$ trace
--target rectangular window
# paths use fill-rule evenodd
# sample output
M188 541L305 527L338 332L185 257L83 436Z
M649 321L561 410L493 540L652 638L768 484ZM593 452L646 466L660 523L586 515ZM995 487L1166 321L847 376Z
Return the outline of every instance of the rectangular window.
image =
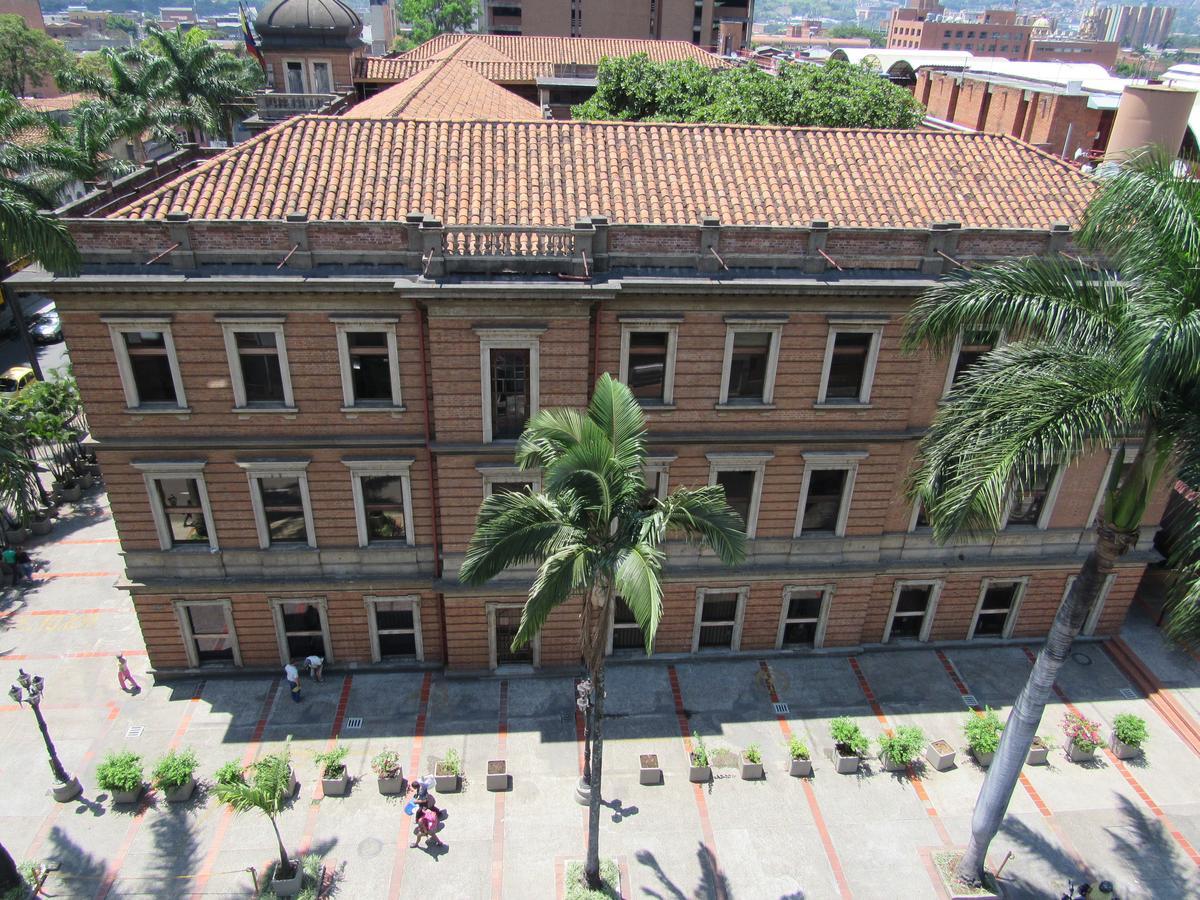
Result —
M735 650L739 649L743 601L747 590L741 589L699 590L693 644L693 652L705 650Z
M971 329L965 331L960 337L952 354L945 391L947 392L958 383L963 375L998 344L1000 337L996 331Z
M285 659L301 660L311 655L321 656L327 664L332 663L331 647L328 638L327 616L323 599L304 599L300 600L273 600L281 652Z
M883 643L908 640L923 641L927 640L933 619L938 595L940 591L940 584L936 582L896 582L892 606L883 637Z
M230 367L235 404L237 409L291 409L294 405L282 321L278 318L251 322L246 320L234 322L218 317L222 324Z
M672 333L665 331L638 331L629 331L626 363L627 373L624 380L636 398L643 403L672 403L671 394L667 389L668 370L671 353Z
M105 317L110 332L127 407L153 411L186 409L186 401L170 325L167 318L145 318L137 320Z
M415 541L411 532L412 512L410 473L412 458L344 458L343 463L351 470L352 490L356 513L359 547L382 543L414 545Z
M610 653L617 655L635 655L644 652L645 643L643 634L632 612L622 597L618 596L614 600L613 617L610 641Z
M490 626L490 663L492 669L508 666L537 666L539 662L538 643L536 637L516 650L512 650L512 642L519 630L523 607L509 604L492 604L487 607Z
M530 395L530 351L526 349L491 349L490 357L492 440L518 438L531 414Z
M208 528L197 479L184 477L156 477L154 481L168 527L172 545L191 544L208 544Z
M351 383L354 401L365 404L378 403L393 404L391 371L387 335L382 332L354 331L346 334L351 374Z
M1122 446L1111 450L1109 456L1108 462L1106 466L1088 518L1088 527L1097 527L1102 511L1104 499L1114 468L1120 459L1120 471L1117 482L1118 486L1122 483L1137 456L1138 448Z
M330 70L330 66L328 62L312 62L313 89L313 93L326 94L332 93L332 82Z
M189 666L193 668L208 666L241 666L242 662L232 618L230 600L206 600L202 601L176 601L174 605L182 633Z
M795 537L811 534L823 536L841 536L845 533L859 460L867 457L863 451L843 452L813 452L804 453L805 465L801 486L801 492L794 532Z
M829 586L815 588L790 588L785 591L783 617L776 649L795 647L811 648L820 646L828 599L831 592Z
M306 472L307 461L270 461L238 462L239 466L247 470L256 527L261 548L265 549L272 546L305 543L314 548L316 544Z
M757 478L757 471L747 471L725 470L718 473L716 483L724 488L727 504L741 516L743 523L749 523L751 506L753 500L755 483Z
M1010 637L1017 618L1017 613L1025 585L1024 581L1017 580L1011 581L989 580L985 579L975 617L968 638L993 637Z
M827 341L826 353L817 404L865 404L869 401L879 349L882 325L866 326L832 322Z
M373 661L378 662L386 660L423 660L423 653L420 624L420 606L418 597L383 598L379 597L365 597L372 639Z
M1057 467L1038 467L1030 484L1014 493L1004 527L1017 526L1031 526L1045 529L1047 525L1059 479Z
M742 516L747 537L753 539L756 533L756 523L761 497L766 465L773 458L773 454L768 452L753 453L710 453L706 455L710 463L709 484L724 487L728 504Z
M764 394L768 359L773 335L767 332L751 332L743 331L735 333L734 338L729 379L728 402L764 402Z
M285 62L287 82L287 89L288 93L299 94L307 93L305 84L303 68L303 63L298 61L289 61Z

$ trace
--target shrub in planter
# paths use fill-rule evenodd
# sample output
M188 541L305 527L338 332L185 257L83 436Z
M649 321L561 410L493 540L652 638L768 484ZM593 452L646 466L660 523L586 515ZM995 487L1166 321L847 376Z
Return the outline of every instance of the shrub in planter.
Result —
M925 743L925 736L923 730L915 726L898 726L891 735L884 735L877 739L880 757L888 771L898 771L905 770L918 758Z
M217 769L214 776L217 785L225 785L239 783L245 783L245 774L242 764L237 760L231 760Z
M789 774L796 777L804 777L812 774L812 765L809 748L798 736L792 736L788 745L788 751L790 762Z
M986 706L983 714L969 713L963 727L970 751L981 767L989 766L999 745L1001 733L1004 727L995 711Z
M1120 759L1129 759L1142 754L1142 745L1149 737L1146 720L1138 716L1130 713L1122 713L1114 717L1111 739L1111 748L1114 754Z
M442 792L454 792L460 789L462 769L461 759L457 751L451 747L447 752L444 758L435 767L435 790Z
M111 792L114 803L137 803L144 786L144 776L141 756L131 752L109 753L97 768L96 779L100 788Z
M869 751L869 741L858 725L850 717L838 717L831 720L829 727L834 746L836 768L839 774L852 774L858 770L862 757Z
M329 751L313 755L315 760L321 769L322 790L326 796L343 796L348 792L349 778L345 760L349 753L349 747L335 744Z
M709 752L702 738L697 732L693 732L693 738L695 743L690 755L689 781L696 783L703 783L711 780L711 769Z
M741 779L746 780L758 780L763 778L764 773L760 748L753 743L742 753L741 772Z
M185 802L191 797L196 785L194 774L199 765L195 752L189 748L177 751L173 749L159 759L154 768L151 777L155 788L163 792L168 802Z
M1102 743L1099 723L1071 713L1065 713L1062 722L1063 731L1068 741L1067 754L1069 759L1074 762L1080 762L1092 759L1096 750Z
M397 795L403 793L405 786L402 766L399 753L391 749L384 749L371 760L372 771L377 775L379 793L386 795Z

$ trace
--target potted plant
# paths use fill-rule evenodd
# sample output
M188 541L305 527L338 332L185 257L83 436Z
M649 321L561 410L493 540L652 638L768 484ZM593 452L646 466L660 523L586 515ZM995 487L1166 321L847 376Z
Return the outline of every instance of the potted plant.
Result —
M741 780L761 780L764 776L764 769L760 749L756 744L752 744L743 751L741 765Z
M198 767L198 761L195 752L189 748L181 750L171 750L158 760L152 772L152 781L155 788L163 792L167 801L175 803L185 802L191 798L196 786L195 771Z
M98 767L96 774L97 783L101 789L111 791L113 803L137 803L144 788L144 777L141 757L133 752L108 753Z
M641 754L639 760L640 764L639 779L639 783L643 785L658 785L663 783L663 774L656 754Z
M220 800L228 804L237 812L259 811L268 818L274 830L278 846L279 860L270 881L270 889L280 897L296 896L302 888L303 872L298 860L290 857L281 837L277 821L291 795L293 776L290 763L290 744L278 753L265 756L251 767L249 781L237 780L217 785L216 791Z
M932 766L935 771L945 771L955 767L956 750L945 740L939 739L930 742L926 749L925 756L927 762Z
M813 771L809 748L798 736L791 736L788 746L788 751L790 762L789 775L796 777L810 777Z
M971 752L980 766L985 768L989 766L998 747L1003 726L994 710L986 706L983 714L969 713L963 728Z
M1030 765L1043 765L1048 764L1048 756L1051 745L1048 740L1040 736L1035 736L1032 742L1027 755L1026 763Z
M461 759L457 751L451 747L446 753L444 758L435 765L435 789L439 792L455 792L460 789L462 768Z
M695 744L690 754L689 767L689 781L695 783L705 783L711 781L712 776L708 749L698 732L694 732L693 737Z
M1065 734L1068 740L1067 755L1072 762L1084 762L1094 758L1095 751L1102 743L1099 723L1073 713L1066 713L1063 718L1062 725Z
M1118 759L1125 760L1139 756L1143 752L1142 745L1149 737L1146 720L1138 716L1130 713L1121 713L1114 717L1110 744L1112 751Z
M377 776L379 793L385 795L399 795L405 792L405 782L399 753L391 749L384 749L373 758L371 764L372 769Z
M506 762L503 760L489 760L487 765L486 788L489 791L504 791L509 789L509 776L506 770Z
M878 738L879 755L886 771L905 771L917 760L925 743L925 735L921 728L914 726L898 726L890 735L886 734Z
M349 747L335 743L335 746L326 752L315 754L315 760L321 768L322 792L327 796L345 796L348 791L350 781L345 761L349 753Z
M834 743L833 753L836 771L840 774L853 774L858 771L862 758L869 750L869 741L858 725L850 717L835 717L829 724L830 735Z
M245 777L244 768L239 760L231 760L217 769L214 776L217 786L245 782Z

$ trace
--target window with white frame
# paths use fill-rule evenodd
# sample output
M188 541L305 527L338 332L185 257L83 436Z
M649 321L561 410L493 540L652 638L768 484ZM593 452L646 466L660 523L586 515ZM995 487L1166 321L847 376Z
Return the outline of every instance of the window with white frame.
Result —
M748 591L747 587L740 588L698 589L692 648L693 652L720 650L739 650L745 601Z
M312 92L319 94L332 94L333 85L330 62L314 60L310 63Z
M539 409L540 375L539 345L543 328L475 328L480 342L480 357L484 442L515 439L519 437L527 421Z
M1013 491L1007 511L1004 527L1023 526L1047 529L1065 467L1057 466L1039 466L1025 485Z
M822 646L830 601L833 591L833 585L814 586L789 586L784 589L780 623L776 641L776 649L799 648L817 648Z
M203 474L205 462L201 460L172 461L136 461L131 464L143 474L160 545L163 550L196 545L208 547L215 551L219 548Z
M1105 578L1095 602L1089 612L1082 630L1083 634L1089 636L1094 635L1105 607L1108 596L1116 579L1116 573L1112 573ZM1061 603L1065 602L1068 594L1074 585L1078 576L1072 575L1067 580Z
M893 598L883 636L883 643L908 640L927 642L936 612L936 608L941 589L941 581L897 581L894 586Z
M541 490L541 474L539 469L523 469L518 466L507 464L480 464L475 467L483 478L483 497L504 492L516 492L535 493Z
M674 403L674 383L678 326L677 322L651 319L622 319L620 371L620 380L624 382L642 405L670 405Z
M1002 339L1000 332L994 330L966 329L957 338L951 353L943 394L948 393L960 380L962 376L984 356L998 345Z
M308 461L265 460L261 461L239 461L238 465L247 471L255 520L260 546L264 549L274 546L304 544L315 548L315 529L313 521L306 472Z
M407 544L416 544L412 529L411 467L413 458L344 458L342 463L350 469L359 546Z
M359 409L394 409L402 406L395 318L372 318L349 320L334 320L336 325L344 407Z
M285 60L284 65L286 76L287 92L294 94L303 94L308 92L305 77L304 66L303 61L297 60Z
M178 600L173 603L180 626L189 666L195 668L206 666L241 666L242 662L232 615L231 601L227 599L194 601Z
M217 317L223 328L225 346L229 362L236 409L294 409L294 400L288 362L282 317L254 318Z
M747 538L755 538L757 519L759 510L766 465L775 456L769 452L751 453L710 453L706 455L710 463L709 485L720 485L725 490L726 502L743 518Z
M614 598L607 650L610 655L638 655L645 653L645 640L644 635L632 611L624 599L619 595Z
M775 319L735 319L726 317L727 330L719 405L771 405L774 401L774 391L783 321Z
M815 451L803 454L805 465L802 479L800 500L794 532L794 536L844 536L855 482L859 462L867 456L866 452L827 452Z
M164 410L175 411L188 408L169 317L152 317L128 318L106 317L102 320L108 325L127 407L144 411Z
M651 499L665 499L669 492L669 471L671 463L678 457L674 455L657 455L644 457L644 475L646 487L646 496L648 504Z
M1011 636L1017 620L1020 605L1028 579L983 579L979 599L968 635L968 639L991 637L996 638L1007 638Z
M277 639L282 662L301 660L311 655L320 656L327 665L334 663L332 645L330 638L326 598L279 599L273 597L270 601L276 626Z
M532 666L536 668L540 665L540 633L514 651L512 644L520 628L520 624L523 613L523 604L503 603L492 603L487 605L487 613L489 625L489 663L491 670L509 666Z
M884 324L858 320L831 320L818 398L818 404L837 404L844 405L865 404L869 402Z
M1120 470L1116 477L1116 484L1120 486L1136 458L1139 447L1119 447L1111 449L1107 464L1087 520L1089 529L1098 525L1104 499L1118 459L1120 457Z
M420 600L419 596L389 597L373 597L363 597L367 610L370 635L372 644L372 658L374 662L409 659L417 661L423 661L423 649L421 633Z

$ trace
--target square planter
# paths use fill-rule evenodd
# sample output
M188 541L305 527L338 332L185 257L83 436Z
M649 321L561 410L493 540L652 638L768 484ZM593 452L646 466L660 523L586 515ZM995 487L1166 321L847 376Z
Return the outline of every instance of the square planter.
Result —
M797 777L808 777L812 775L813 769L811 759L801 759L795 758L790 761L789 772L790 776Z
M196 781L194 777L190 777L186 783L176 788L165 791L165 799L171 803L179 803L188 801L192 796L196 786Z
M835 769L838 774L856 774L859 770L861 759L857 754L843 755L841 751L835 749L833 752L833 759L835 763Z
M331 778L322 776L321 781L323 792L325 796L345 796L348 792L350 779L345 766L341 766L341 776Z
M880 755L879 758L885 770L891 772L900 772L908 770L909 764L893 761L889 755L885 753Z
M1119 760L1127 760L1141 756L1143 751L1141 747L1127 744L1121 741L1113 734L1110 741L1110 746L1113 753Z
M639 783L642 785L659 785L663 783L663 774L656 754L640 754L640 764Z
M144 785L139 785L135 790L129 791L121 791L115 790L111 791L113 804L135 804L139 801L144 789Z
M753 763L743 758L740 765L741 777L742 780L761 780L764 776L764 768L762 763Z
M1048 765L1048 759L1049 747L1039 739L1035 738L1027 755L1026 763L1029 765Z
M61 803L68 802L79 796L82 792L82 787L77 777L72 777L71 780L65 783L56 784L52 791L54 800Z
M506 791L509 787L509 777L506 771L506 762L503 760L490 760L488 764L486 780L486 789L489 791Z
M980 752L973 749L972 748L971 753L980 767L984 768L988 768L993 760L994 756L994 752Z
M298 859L291 859L295 874L291 878L285 879L273 877L270 883L271 890L280 897L291 897L296 896L300 893L303 883L303 870Z
M377 780L379 793L383 795L401 795L405 793L406 785L402 771L393 777L379 777Z
M925 754L926 760L935 771L944 771L954 768L956 752L952 746L945 740L934 740L927 746Z
M295 797L299 789L299 783L296 777L293 769L289 766L289 796Z
M1067 748L1067 755L1070 761L1079 763L1093 760L1095 755L1095 748L1090 749L1085 751L1077 747L1074 741L1071 741Z
M693 783L706 783L711 781L712 777L711 766L703 766L689 765L689 781Z
M447 770L444 763L438 763L435 768L435 790L442 793L451 793L459 791L461 783L461 776L457 773L451 772Z

